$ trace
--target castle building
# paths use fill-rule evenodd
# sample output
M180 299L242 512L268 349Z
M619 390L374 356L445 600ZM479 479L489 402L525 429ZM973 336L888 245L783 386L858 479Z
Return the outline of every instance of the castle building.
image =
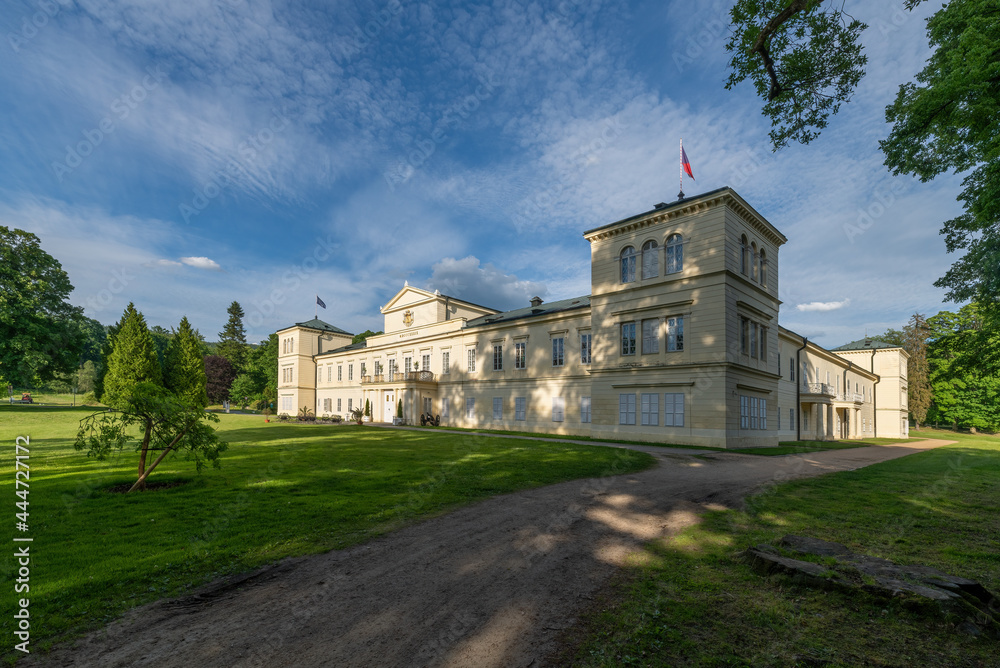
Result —
M536 298L523 308L505 312L406 284L383 308L384 332L352 346L350 333L315 318L280 330L278 414L295 415L303 406L322 415L345 415L369 402L374 422L392 422L400 403L406 424L419 423L420 414L439 415L443 425L734 448L775 446L781 441L850 439L906 436L905 351L861 341L830 352L778 325L779 250L787 239L728 186L584 232L591 249L591 294L548 303Z

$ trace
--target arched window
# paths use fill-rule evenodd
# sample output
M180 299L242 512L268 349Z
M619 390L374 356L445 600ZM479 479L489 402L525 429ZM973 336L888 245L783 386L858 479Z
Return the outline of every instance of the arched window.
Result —
M675 273L683 270L683 240L681 234L671 234L666 241L666 273Z
M759 259L757 247L755 242L751 242L751 248L752 254L750 258L751 267L752 273L752 277L755 281L759 279L758 270L758 263Z
M763 248L760 250L759 275L760 279L760 283L763 287L767 287L767 260L765 251Z
M659 251L657 242L654 240L649 240L642 245L642 279L648 279L658 277L658 255Z
M748 240L745 234L741 238L741 273L747 276L748 270L748 254L749 250L748 245Z
M621 251L620 259L621 275L621 283L635 282L636 272L636 253L634 247L628 246Z

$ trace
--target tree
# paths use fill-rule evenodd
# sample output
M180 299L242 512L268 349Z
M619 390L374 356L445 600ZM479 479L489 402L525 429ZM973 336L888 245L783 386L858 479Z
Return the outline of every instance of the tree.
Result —
M244 311L238 302L234 300L227 310L229 318L223 330L219 335L220 339L218 347L218 354L227 359L237 371L243 371L247 358L247 346L245 330L243 323Z
M207 380L200 342L185 315L180 322L177 330L170 339L164 354L164 387L193 404L202 407L208 406Z
M374 332L370 329L356 335L352 339L352 345L359 343L365 340L369 337L383 334L383 331Z
M370 402L367 398L365 401L364 416L370 418L372 417L371 406Z
M933 53L914 82L903 83L885 115L893 129L880 145L892 174L910 174L926 182L945 172L967 173L959 197L965 213L942 224L947 251L967 251L935 285L947 289L946 298L957 302L977 298L984 307L994 304L1000 291L1000 147L993 120L1000 115L1000 59L997 54L1000 32L996 0L949 0L927 21L927 34ZM765 100L764 113L772 119L772 141L776 150L791 140L807 143L826 125L827 120L851 94L864 73L865 60L858 41L863 25L849 18L843 4L812 0L739 0L731 11L733 36L726 48L734 53L727 88L749 78ZM906 9L912 9L923 0L905 0Z
M39 238L32 233L0 226L0 376L9 383L22 387L47 382L62 374L72 373L79 365L85 337L82 309L71 305L67 299L73 288L66 273L59 262L41 248Z
M207 394L210 403L217 404L229 398L231 385L238 374L228 359L220 355L209 355L204 358L204 366L207 379Z
M108 363L114 344L114 340L124 324L129 312L127 308L121 319L116 323L106 328L106 337L101 350L100 361L94 390L96 398L100 401L103 401L104 387L104 383L107 372Z
M929 367L927 355L927 344L930 331L925 318L919 314L914 314L903 329L904 347L909 356L907 368L907 382L908 408L917 429L925 423L932 397Z
M245 370L237 375L230 389L230 396L241 402L246 397L251 402L256 403L258 408L263 408L276 400L278 370L277 366L278 348L278 341L277 334L271 334L268 339L257 346L250 349Z
M965 305L958 313L942 312L926 320L931 334L928 352L933 399L928 415L928 422L935 423L944 422L956 428L972 428L991 431L1000 430L1000 376L984 370L979 360L984 344L990 348L1000 347L1000 330L991 327L992 323L984 319L978 304Z
M151 338L162 368L165 361L166 351L173 336L172 332L159 325L155 325L149 329Z
M107 361L107 368L103 382L102 402L115 409L128 402L133 388L142 383L151 383L155 385L162 385L162 372L152 339L144 318L135 308L133 303L129 303L124 313L119 330L114 337L111 351Z
M739 0L731 10L733 34L725 49L733 54L730 63L731 73L726 85L727 90L747 79L751 80L760 96L765 99L763 114L772 120L771 141L777 150L792 140L807 144L826 126L830 115L837 113L842 103L849 101L860 79L864 76L867 60L857 39L867 25L856 20L845 21L843 8L823 6L823 0Z
M76 372L74 380L77 392L82 393L86 393L94 391L95 383L97 376L97 368L94 361L88 360Z
M172 452L187 450L195 461L196 468L200 473L206 461L218 468L219 455L227 449L227 444L219 439L213 428L207 422L218 422L218 418L155 383L144 381L135 385L117 402L117 406L93 414L82 420L75 444L77 450L87 449L88 455L103 460L110 454L131 445L139 453L138 478L128 492L145 489L147 479L156 467ZM153 452L161 452L157 459L146 468L147 457Z

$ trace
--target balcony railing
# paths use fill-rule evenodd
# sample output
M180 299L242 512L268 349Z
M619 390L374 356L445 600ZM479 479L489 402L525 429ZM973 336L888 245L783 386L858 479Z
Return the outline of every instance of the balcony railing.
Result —
M836 391L833 385L822 383L803 383L802 388L802 394L823 395L832 397L836 396Z
M865 396L862 393L846 392L837 396L837 400L841 401L861 403L865 400Z
M361 377L361 384L373 384L389 382L417 381L422 382L434 382L434 373L429 371L418 371L400 372L396 371L385 374L367 375Z

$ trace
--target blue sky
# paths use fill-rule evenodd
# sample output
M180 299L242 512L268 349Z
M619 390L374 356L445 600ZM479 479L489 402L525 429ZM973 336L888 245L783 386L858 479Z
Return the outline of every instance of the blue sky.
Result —
M904 323L912 313L955 309L932 284L953 263L938 232L943 221L959 214L957 177L947 175L927 184L887 174L877 142L888 134L883 108L929 56L924 29L928 4L911 14L899 2L849 2L848 10L871 25L865 36L870 63L857 95L814 143L771 153L766 120L749 84L725 91L729 2L495 0L480 2L180 0L35 0L4 3L0 57L0 224L36 232L46 250L62 262L76 288L70 299L99 321L111 324L132 300L152 324L175 327L183 314L211 341L222 329L230 301L243 304L250 341L312 315L317 292L329 307L319 317L351 332L382 326L378 309L407 282L502 309L522 306L536 293L546 301L589 294L589 250L581 232L677 199L678 141L682 136L698 182L684 184L688 196L729 184L789 238L780 255L781 324L830 347Z

